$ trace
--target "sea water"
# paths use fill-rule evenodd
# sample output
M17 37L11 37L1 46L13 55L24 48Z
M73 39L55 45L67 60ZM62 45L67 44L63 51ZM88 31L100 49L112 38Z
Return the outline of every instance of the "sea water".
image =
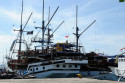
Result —
M118 80L124 82L125 82L125 78L124 78L117 76L113 74L109 74L111 73L107 74L104 74L96 76L93 77L93 78L101 80L107 80L118 81ZM118 79L120 78L120 80Z

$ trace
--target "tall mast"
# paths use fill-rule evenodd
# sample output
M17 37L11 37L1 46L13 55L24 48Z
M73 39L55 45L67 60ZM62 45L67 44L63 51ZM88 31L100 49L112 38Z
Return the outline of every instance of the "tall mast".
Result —
M19 47L19 54L20 56L21 49L22 37L22 31L23 33L22 28L22 23L23 11L23 0L22 1L22 8L21 15L21 19L20 30L20 34ZM19 58L20 60L20 57Z
M42 51L44 47L43 48L44 42L44 36L45 30L44 32L45 28L44 23L45 25L44 16L44 0L43 1L43 8L42 21Z
M78 6L76 6L76 52L78 52L78 44L79 34L78 33L79 29L77 25L78 13Z
M78 33L79 29L77 25L78 23L78 6L76 6L76 33L73 34L76 35L76 52L80 51L78 50L78 46L79 48L78 43L79 37L91 26L97 21L95 19L93 22L80 34Z
M50 41L50 30L48 25L48 40L47 44L49 45ZM48 22L49 22L50 16L50 6L49 8L48 18ZM49 47L50 46L46 47L49 48Z

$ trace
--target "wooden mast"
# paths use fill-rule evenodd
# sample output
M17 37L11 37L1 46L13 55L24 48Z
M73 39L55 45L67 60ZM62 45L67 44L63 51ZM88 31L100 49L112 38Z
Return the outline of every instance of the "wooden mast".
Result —
M45 25L44 16L44 0L43 1L43 6L42 19L42 51L44 49L43 44L44 46L44 36L45 31L45 27L44 23Z
M76 6L76 52L78 52L78 42L79 34L78 33L79 29L77 25L77 20L78 22L77 18L78 20L78 6Z
M23 34L22 27L22 23L23 11L23 0L22 1L22 8L21 15L21 19L20 30L20 34L19 47L19 55L20 55L21 49L22 37L22 32ZM18 57L20 60L20 56Z

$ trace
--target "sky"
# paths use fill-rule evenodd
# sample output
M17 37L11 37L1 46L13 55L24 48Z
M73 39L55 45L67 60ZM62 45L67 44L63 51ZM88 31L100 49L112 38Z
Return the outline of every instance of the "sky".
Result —
M59 24L63 21L64 21L63 25L54 33L54 38L52 39L54 43L59 42L64 42L68 39L64 37L69 35L68 40L70 42L75 42L75 37L73 34L75 31L76 25L75 21L76 15L76 5L78 5L78 21L79 33L80 33L95 20L97 21L86 31L80 36L79 43L84 46L85 52L89 52L94 51L98 53L103 53L107 55L114 55L122 53L120 50L121 48L125 47L125 32L124 34L125 28L125 2L119 2L119 0L45 0L45 22L47 25L48 19L48 15L49 7L50 5L50 16L51 16L59 5L59 9L50 23L50 28L51 28L53 32ZM17 31L20 27L21 13L21 1L23 0L0 0L0 64L3 63L3 57L7 54L9 54L9 50L11 45L13 41L17 36L18 32L14 32L13 29L17 29ZM35 26L40 27L42 26L42 0L24 0L23 22L23 28L31 12L33 12L33 14L26 28L24 29L27 31L33 30L35 35L31 36L27 36L25 32L24 34L27 39L29 44L30 42L31 37L34 37L39 30L34 28Z

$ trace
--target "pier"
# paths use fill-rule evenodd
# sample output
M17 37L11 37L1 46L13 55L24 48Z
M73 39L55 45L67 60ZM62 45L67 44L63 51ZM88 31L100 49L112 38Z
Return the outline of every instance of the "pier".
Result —
M48 78L43 78L45 79L4 79L0 80L0 83L121 83L116 81L102 80L93 79L85 78L50 78L52 79Z

